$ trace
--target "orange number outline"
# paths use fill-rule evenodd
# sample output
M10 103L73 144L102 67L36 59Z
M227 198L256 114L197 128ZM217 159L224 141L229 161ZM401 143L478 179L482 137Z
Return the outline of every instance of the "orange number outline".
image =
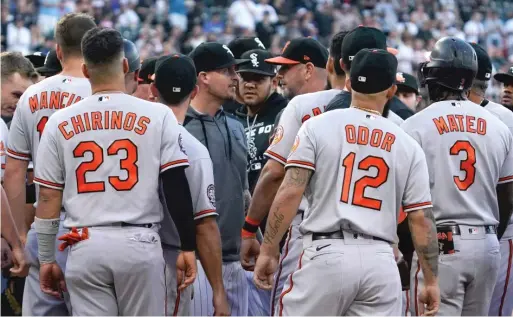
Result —
M114 141L107 150L107 154L110 156L113 155L117 155L120 150L126 150L126 158L120 160L120 170L127 170L127 178L123 180L117 176L109 176L109 182L116 190L121 191L127 191L132 189L138 182L138 167L136 164L138 161L138 154L137 147L131 140L127 139L122 139Z
M365 191L367 187L378 188L388 180L389 171L389 167L382 157L371 156L367 156L358 163L358 169L368 171L373 167L377 169L377 175L373 177L369 176L363 176L354 183L354 187L352 200L352 204L358 206L379 211L381 210L382 200L372 198L365 196ZM349 195L356 154L357 153L351 152L344 158L342 166L345 168L343 180L341 197L341 201L345 203L349 203Z
M475 149L469 141L463 140L457 140L450 149L450 155L454 156L459 155L460 152L464 151L468 157L460 162L460 170L465 172L465 178L462 179L458 176L454 175L453 179L456 185L460 191L466 191L473 184L475 180L475 176L476 168L475 169L476 160Z
M96 171L100 167L103 162L103 150L96 142L92 141L82 141L74 148L73 154L75 158L84 157L86 152L90 152L93 158L89 161L85 161L80 164L75 171L76 178L77 182L77 192L80 194L84 193L97 192L105 192L105 184L103 181L93 182L87 182L86 177L86 173Z
M49 117L47 116L43 116L39 121L37 125L36 126L36 130L38 131L39 135L39 139L41 139L42 134L47 123L49 119Z

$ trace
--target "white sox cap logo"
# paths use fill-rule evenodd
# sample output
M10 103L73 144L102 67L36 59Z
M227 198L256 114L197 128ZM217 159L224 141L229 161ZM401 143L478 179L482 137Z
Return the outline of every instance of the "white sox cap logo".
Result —
M250 54L250 56L251 62L253 67L255 68L259 67L259 63L257 59L258 55L257 53L254 53Z
M207 196L209 199L209 200L213 207L216 207L215 194L215 186L212 184L210 184L207 188Z
M265 50L266 49L264 45L258 37L255 37L254 40L258 45L259 47Z
M227 52L229 54L233 57L234 57L234 55L230 49L227 47L229 46L223 45L222 46Z

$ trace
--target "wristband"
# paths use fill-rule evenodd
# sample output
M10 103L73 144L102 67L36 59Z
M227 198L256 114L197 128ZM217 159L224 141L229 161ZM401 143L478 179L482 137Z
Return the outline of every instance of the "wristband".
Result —
M250 233L256 233L259 227L259 222L250 218L249 216L246 216L245 222L243 226L243 229Z
M254 233L248 231L243 228L241 232L241 237L244 239L252 238L256 238L256 232Z
M41 264L50 263L55 262L55 254L56 236L59 230L60 218L50 219L43 219L35 217L34 221L35 229L37 235L38 249L38 257Z

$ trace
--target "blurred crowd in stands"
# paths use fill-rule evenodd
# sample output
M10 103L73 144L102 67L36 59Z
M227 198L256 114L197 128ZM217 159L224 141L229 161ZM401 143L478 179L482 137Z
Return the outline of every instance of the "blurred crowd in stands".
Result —
M254 0L68 0L2 0L1 15L1 51L19 51L25 54L40 51L46 54L54 45L53 28L60 17L69 12L77 11L92 14L99 25L118 28L124 37L136 42L142 58L177 52L187 53L204 41L216 41L226 44L236 37L256 35L272 53L278 54L286 41L301 36L312 36L327 46L332 34L340 30L349 30L359 25L372 26L383 30L388 36L389 45L398 49L399 71L415 74L417 64L425 60L436 40L447 35L454 36L483 45L493 60L494 72L503 71L508 64L513 62L513 1L505 0ZM488 91L490 99L497 100L500 93L500 85L494 81Z

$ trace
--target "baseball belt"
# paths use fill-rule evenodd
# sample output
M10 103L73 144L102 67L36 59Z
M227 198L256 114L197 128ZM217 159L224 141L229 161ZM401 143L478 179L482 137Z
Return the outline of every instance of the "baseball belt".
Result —
M337 231L325 233L312 233L312 241L318 240L329 239L344 239L344 233L339 230ZM371 238L374 240L379 241L390 243L390 242L384 239L377 237L372 236ZM356 238L358 237L358 233L354 233L354 237Z

